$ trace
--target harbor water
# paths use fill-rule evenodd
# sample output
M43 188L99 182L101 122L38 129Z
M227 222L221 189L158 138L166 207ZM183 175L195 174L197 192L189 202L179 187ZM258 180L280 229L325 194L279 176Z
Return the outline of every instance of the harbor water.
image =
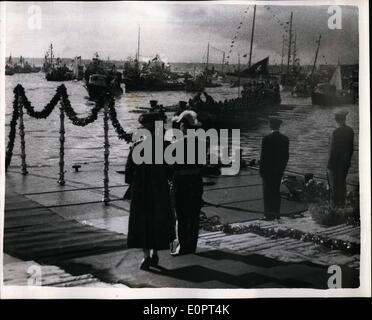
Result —
M246 159L259 159L262 136L269 133L267 118L271 115L280 116L283 121L282 132L290 138L290 159L286 169L300 173L313 173L317 176L325 178L328 153L329 134L335 129L334 112L337 107L330 107L312 106L310 98L302 98L292 97L290 92L281 92L282 102L280 106L269 112L246 119L239 124L243 154ZM26 136L26 146L27 162L30 167L55 167L57 177L59 156L59 112L56 108L48 118L39 120L24 116ZM103 163L103 121L101 113L97 121L85 127L74 126L66 117L65 123L66 131L65 154L66 169L77 163L87 164L92 163ZM9 124L12 116L13 88L20 83L25 89L26 95L37 111L42 109L52 98L61 82L46 82L44 73L6 75L6 144L8 140ZM115 102L119 121L126 131L133 132L138 126L138 113L131 112L138 107L149 107L149 100L154 99L165 106L175 105L180 100L188 100L193 94L180 91L164 92L128 92ZM95 103L88 100L88 95L82 81L65 81L72 107L83 117L88 114ZM359 109L358 105L341 106L349 112L347 123L354 129L355 135L354 145L355 151L348 177L348 182L358 184ZM129 145L118 139L114 129L110 125L110 161L116 165L124 165L128 153ZM216 100L220 100L236 98L238 94L238 89L225 86L205 90ZM20 148L19 137L17 134L11 167L20 165Z

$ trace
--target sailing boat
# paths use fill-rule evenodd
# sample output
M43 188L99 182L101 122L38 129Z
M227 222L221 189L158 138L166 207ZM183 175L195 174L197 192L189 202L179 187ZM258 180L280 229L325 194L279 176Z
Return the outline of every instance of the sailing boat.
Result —
M222 101L215 101L207 93L203 92L205 99L205 103L201 98L200 93L193 98L189 100L190 108L195 109L198 115L199 120L207 127L233 128L239 126L259 113L270 108L277 108L281 102L279 83L269 80L268 64L269 56L251 65L256 6L255 5L254 10L248 68L240 71L240 56L238 53L238 69L236 73L227 73L225 77L238 83L238 97L234 99ZM243 90L239 91L241 86L243 86Z
M342 81L341 68L340 63L338 63L330 80L329 83L321 83L317 85L312 93L311 97L313 105L326 105L328 106L346 104L350 104L354 102L353 96L349 93L343 90Z
M212 78L215 73L214 66L210 70L209 67L209 60L210 46L209 41L207 47L207 52L206 65L205 70L201 73L194 77L194 79L186 79L185 82L185 91L188 92L202 92L206 88L220 87L221 85L222 84L212 82Z

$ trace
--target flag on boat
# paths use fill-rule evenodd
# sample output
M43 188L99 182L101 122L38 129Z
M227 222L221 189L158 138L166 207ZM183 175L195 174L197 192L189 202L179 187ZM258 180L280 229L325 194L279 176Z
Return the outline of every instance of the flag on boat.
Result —
M241 70L240 76L243 77L257 77L260 75L266 75L269 73L268 70L268 65L269 57L267 57L262 60L261 60L254 64L250 67L242 71Z

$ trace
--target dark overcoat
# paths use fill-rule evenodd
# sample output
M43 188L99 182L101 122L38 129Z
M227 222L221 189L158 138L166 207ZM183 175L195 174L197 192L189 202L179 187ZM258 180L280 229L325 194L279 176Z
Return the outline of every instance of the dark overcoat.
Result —
M131 198L127 245L130 248L158 249L157 250L169 249L171 243L175 238L175 234L174 227L175 219L171 209L169 186L168 182L172 175L170 167L165 164L142 164L138 165L134 163L131 150L128 157L125 171L126 183L130 184L131 192Z

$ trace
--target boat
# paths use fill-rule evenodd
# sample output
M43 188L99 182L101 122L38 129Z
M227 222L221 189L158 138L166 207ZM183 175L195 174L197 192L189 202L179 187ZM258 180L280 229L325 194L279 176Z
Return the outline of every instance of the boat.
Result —
M313 105L334 106L346 104L350 104L355 103L355 96L350 92L343 89L342 83L341 68L340 63L338 63L335 69L331 79L328 83L320 83L316 85L311 95L312 103Z
M71 70L67 67L66 63L63 63L61 59L57 57L54 61L53 45L51 44L49 49L46 53L44 59L43 68L42 66L42 71L45 72L45 77L47 81L54 81L58 82L63 81L69 81L74 79L75 78L72 70Z
M252 55L255 23L256 6L255 4L254 9L251 38L251 42L248 67L241 71L240 68L240 56L238 53L238 71L231 73L226 73L226 79L238 87L238 97L234 99L216 102L213 98L204 92L205 98L205 103L201 98L201 93L198 93L194 98L189 101L190 108L194 109L197 112L199 120L207 127L229 128L238 127L245 123L257 114L262 112L276 110L281 102L280 90L277 78L271 76L268 71L269 56L253 64L251 62ZM239 90L243 85L243 91Z
M121 86L122 80L122 76L121 72L117 71L115 64L108 60L104 61L100 59L98 53L95 53L91 63L87 66L84 75L85 85L84 85L88 92L90 99L95 100L101 95L103 91L108 91L115 96L120 96L124 91Z
M14 63L13 60L12 56L10 55L6 63L5 70L5 74L8 75L18 74L25 73L32 73L39 72L41 68L37 67L36 68L33 63L32 67L29 62L27 62L21 55L18 62L19 63Z
M62 64L60 59L58 57L57 60L56 64L51 66L48 71L47 71L45 76L47 81L58 81L56 82L63 81L69 81L74 79L75 78L72 70L69 69L66 65L67 64Z
M157 55L146 63L139 62L138 57L135 59L128 58L124 65L123 78L125 85L126 91L180 91L184 90L185 86L184 82L179 80L173 76L169 65L162 61L159 55Z
M135 58L130 57L124 62L123 81L125 84L126 91L180 91L184 90L185 86L184 82L179 80L179 78L176 73L171 72L170 65L162 60L157 53L154 58L150 59L145 62L141 61L140 50L140 26L138 32L138 46L136 56Z
M94 74L89 76L89 79L85 86L88 92L90 99L95 100L99 99L102 95L108 92L117 97L123 94L123 90L120 85L120 84L116 79L112 78L110 79L107 75L101 74Z
M185 86L185 91L188 92L201 92L206 88L210 88L219 87L222 85L219 83L217 83L213 81L218 75L215 71L213 66L210 70L209 67L209 59L210 45L208 41L207 52L206 64L205 68L202 73L197 74L199 75L194 75L194 78L190 79L186 79L184 80ZM223 51L213 47L216 50L221 51L223 52L223 56L222 65L224 65L224 53Z
M261 88L253 95L249 94L248 91L243 91L242 96L235 99L215 102L210 99L204 102L199 99L199 101L195 103L191 101L191 108L197 112L198 118L206 127L223 128L227 128L240 127L240 125L245 123L252 118L254 114L260 113L270 110L277 109L281 102L279 88L275 89Z

